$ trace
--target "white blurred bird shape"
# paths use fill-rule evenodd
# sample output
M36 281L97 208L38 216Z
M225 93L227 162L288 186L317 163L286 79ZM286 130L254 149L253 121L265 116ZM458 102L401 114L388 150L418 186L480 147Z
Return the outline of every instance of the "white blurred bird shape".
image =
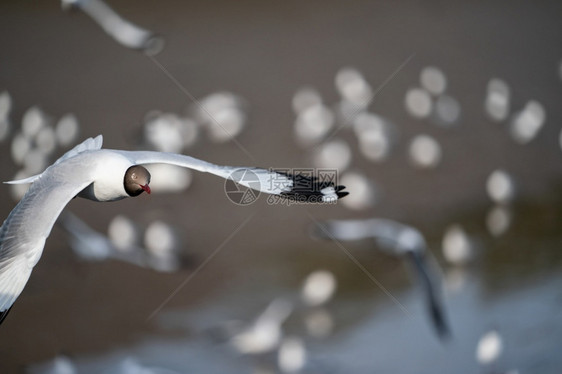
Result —
M392 220L386 219L373 218L364 220L333 220L320 223L316 225L312 234L317 237L340 241L354 241L366 239L374 239L380 249L392 255L404 257L411 262L426 293L428 310L435 329L440 338L446 338L450 336L450 331L445 314L443 303L441 299L440 276L437 265L429 262L429 253L424 237L417 229Z

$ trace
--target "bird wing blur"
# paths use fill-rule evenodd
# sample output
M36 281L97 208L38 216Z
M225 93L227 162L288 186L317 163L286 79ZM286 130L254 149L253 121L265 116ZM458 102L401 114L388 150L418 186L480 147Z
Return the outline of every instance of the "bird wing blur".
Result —
M371 239L373 235L370 224L368 220L331 220L314 225L311 234L315 237L323 239L334 239L344 241L357 241L367 239Z
M428 311L433 325L439 337L444 339L450 336L450 332L441 298L438 280L438 271L432 271L427 260L426 242L420 232L414 228L392 220L375 218L364 220L333 220L320 223L315 226L311 233L315 237L340 241L355 241L367 239L374 239L380 249L395 256L405 256L412 264L426 294Z
M440 338L445 339L450 337L451 333L443 307L440 293L435 284L436 280L431 276L423 253L415 252L408 252L408 256L413 264L418 274L426 294L428 311L434 327Z

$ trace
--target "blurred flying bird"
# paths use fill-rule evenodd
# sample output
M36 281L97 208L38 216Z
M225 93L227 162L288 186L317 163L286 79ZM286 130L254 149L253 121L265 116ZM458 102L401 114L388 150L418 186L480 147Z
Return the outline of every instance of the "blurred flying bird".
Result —
M109 35L116 41L126 47L133 49L142 50L149 55L156 55L163 49L164 43L163 39L157 36L152 32L142 28L124 19L111 8L101 0L62 0L62 6L64 10L78 8L88 15Z
M435 268L437 264L429 262L427 244L422 234L415 228L387 219L374 218L363 220L334 220L318 223L314 228L311 234L315 237L340 241L354 241L366 239L374 239L379 248L385 252L395 256L406 257L413 266L426 294L428 310L434 327L439 337L443 339L449 336L450 332L441 298L440 279L439 271Z
M231 180L237 175L251 173L255 179L240 179L236 181L239 185L265 193L298 199L304 197L314 201L331 202L348 194L341 190L345 187L324 183L310 183L314 188L304 191L298 187L304 177L284 174L257 168L241 168L216 165L184 155L149 151L129 151L102 149L102 135L95 138L89 138L66 153L42 173L22 180L7 182L13 184L32 183L31 187L9 215L0 228L0 324L5 317L27 282L33 268L40 258L47 238L55 222L68 202L77 196L96 201L114 201L139 195L143 192L151 193L149 185L151 176L143 164L164 163L210 173Z
M273 300L261 314L250 324L246 326L232 336L230 342L235 349L242 354L258 354L271 351L277 347L283 335L282 325L292 312L294 307L291 301L282 298L278 298Z
M59 216L57 222L70 236L70 245L72 249L79 258L86 261L101 261L113 259L129 263L140 267L151 268L155 270L168 272L176 270L179 266L180 259L175 255L170 267L156 266L154 256L146 249L141 247L135 243L131 243L125 247L119 247L107 236L95 230L75 215L67 211Z

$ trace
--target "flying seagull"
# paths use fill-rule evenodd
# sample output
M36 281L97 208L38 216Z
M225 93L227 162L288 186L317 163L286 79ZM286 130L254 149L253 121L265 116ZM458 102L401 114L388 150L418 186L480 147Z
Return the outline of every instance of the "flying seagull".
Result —
M422 234L416 228L391 220L374 218L362 220L333 220L319 223L313 228L312 236L320 238L342 241L354 241L368 239L373 239L381 250L394 256L405 257L411 262L426 294L428 310L431 319L438 336L443 339L450 336L450 332L441 298L440 274L436 264L430 261L426 242Z
M126 47L131 49L142 50L149 55L156 55L164 48L164 40L150 31L140 27L128 21L123 18L104 2L101 0L62 0L61 3L63 10L67 10L80 9L89 16L109 35L117 42Z
M240 185L266 193L302 200L303 196L313 202L321 201L330 202L347 195L342 186L336 186L332 183L311 183L312 188L304 191L301 187L302 176L295 176L264 169L221 166L187 156L178 154L149 151L130 151L102 149L102 135L95 138L89 138L66 153L42 173L22 180L6 182L12 184L32 183L31 187L9 215L0 228L0 323L2 322L27 282L33 268L40 258L47 238L55 222L68 202L76 196L96 201L114 201L139 195L144 192L150 193L150 173L141 165L159 163L175 165L213 174L226 179L251 171L258 180L236 180Z

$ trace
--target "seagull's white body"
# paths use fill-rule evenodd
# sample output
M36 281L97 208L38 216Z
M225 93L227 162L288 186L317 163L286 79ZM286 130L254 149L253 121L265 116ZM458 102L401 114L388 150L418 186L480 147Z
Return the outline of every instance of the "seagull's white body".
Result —
M32 270L40 258L47 238L60 213L71 199L78 196L97 201L114 201L129 197L124 187L124 177L128 168L134 165L165 163L211 173L223 178L228 178L236 171L242 169L251 170L260 180L259 192L289 196L294 195L293 188L294 179L290 176L256 168L241 168L216 165L184 155L146 151L127 151L102 149L102 135L95 138L90 138L69 151L41 174L22 180L7 183L33 183L28 191L9 215L0 228L0 323L22 291L29 278ZM321 196L324 201L334 200L348 193L339 192L342 187L329 186L313 193ZM236 181L246 187L256 188L255 180L251 185L243 181Z

